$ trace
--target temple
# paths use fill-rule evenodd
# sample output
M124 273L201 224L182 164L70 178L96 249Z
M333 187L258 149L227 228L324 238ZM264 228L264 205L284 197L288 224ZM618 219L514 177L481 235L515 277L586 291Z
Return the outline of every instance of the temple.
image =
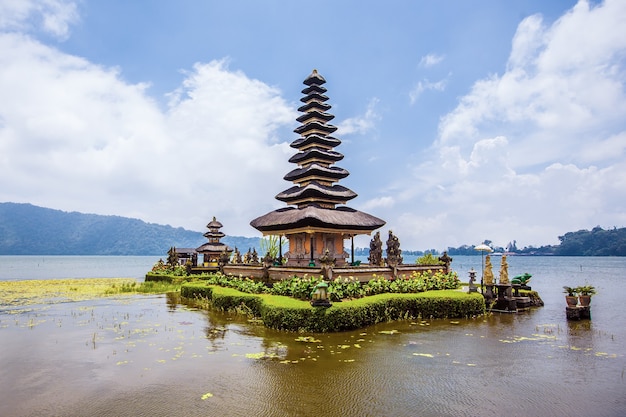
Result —
M289 206L271 212L253 220L250 224L265 235L285 236L289 241L289 250L284 255L287 266L318 266L331 260L334 265L340 267L347 264L346 259L349 255L344 251L344 241L360 234L368 234L384 225L385 221L371 215L345 206L347 202L358 196L355 192L336 183L349 175L349 171L333 165L343 159L343 155L333 149L342 143L331 135L338 128L328 123L335 117L327 112L331 107L327 102L325 80L315 69L304 81L302 104L298 111L304 113L296 120L302 124L293 131L301 136L289 145L299 151L288 160L299 166L285 175L284 179L293 182L292 186L275 197Z

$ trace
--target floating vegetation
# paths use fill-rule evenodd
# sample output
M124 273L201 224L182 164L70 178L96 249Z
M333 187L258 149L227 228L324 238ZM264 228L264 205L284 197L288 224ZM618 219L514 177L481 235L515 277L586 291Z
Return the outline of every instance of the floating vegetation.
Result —
M79 279L32 280L16 281L0 281L0 305L7 306L24 306L38 304L51 304L64 302L89 300L111 295L116 295L134 293L161 293L176 290L176 286L148 282L139 284L135 279L125 278L100 278L88 279Z
M295 339L296 342L313 343L321 343L321 340L315 338L311 336L301 336Z
M209 398L213 397L213 394L209 392L206 393L201 396L202 401L203 400L205 400Z
M245 354L245 357L251 359L269 359L278 358L278 355L272 353L260 352L258 353L249 353Z

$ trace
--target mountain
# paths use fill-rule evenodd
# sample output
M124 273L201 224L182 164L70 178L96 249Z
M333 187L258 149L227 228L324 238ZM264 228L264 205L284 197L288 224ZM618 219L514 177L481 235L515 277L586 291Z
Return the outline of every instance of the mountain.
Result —
M63 211L40 207L29 204L7 203L0 203L0 255L165 255L171 246L196 248L207 241L202 232L191 231L166 225L147 223L138 219ZM252 246L259 250L259 238L225 236L221 241L232 247L237 246L242 253Z

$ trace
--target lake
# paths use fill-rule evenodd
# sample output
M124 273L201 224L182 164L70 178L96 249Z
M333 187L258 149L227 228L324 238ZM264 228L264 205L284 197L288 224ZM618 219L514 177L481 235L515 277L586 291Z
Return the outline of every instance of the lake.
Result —
M530 285L541 294L546 306L517 314L495 313L484 317L462 320L429 320L386 323L354 331L331 334L298 334L274 331L236 316L198 309L170 295L131 296L17 308L0 307L0 416L199 416L503 416L568 416L572 415L623 416L626 412L626 314L621 302L626 274L626 258L508 256L509 277L529 271L533 276ZM132 277L140 280L159 257L24 257L0 256L0 280L99 277ZM575 286L590 283L599 290L592 300L592 321L566 321L563 285ZM466 282L470 268L481 271L481 256L457 256L451 265ZM499 271L500 257L491 257L496 277Z

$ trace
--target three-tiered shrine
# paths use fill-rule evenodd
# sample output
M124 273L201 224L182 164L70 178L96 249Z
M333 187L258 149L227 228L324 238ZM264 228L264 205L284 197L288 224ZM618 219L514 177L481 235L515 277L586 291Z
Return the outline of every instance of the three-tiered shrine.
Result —
M225 234L219 230L223 227L222 223L216 220L215 215L206 227L210 230L202 235L207 238L208 242L202 245L196 249L196 252L202 254L204 266L217 266L222 255L223 254L227 255L229 259L233 250L225 244L220 241L221 238L225 236Z
M335 117L327 112L331 107L327 102L325 79L315 70L303 81L306 86L302 91L304 97L300 99L304 104L297 110L304 113L296 120L302 124L293 131L301 136L289 145L299 151L288 160L299 166L284 176L284 180L294 182L293 186L277 195L276 199L285 202L289 206L268 213L251 221L251 225L265 235L285 236L289 241L289 251L284 254L288 266L315 266L331 260L335 266L345 265L348 255L344 250L344 240L360 234L368 234L384 225L385 221L363 212L345 206L346 202L358 197L355 192L336 183L349 175L349 171L333 165L344 158L342 154L334 150L342 141L330 135L338 128L328 123Z

